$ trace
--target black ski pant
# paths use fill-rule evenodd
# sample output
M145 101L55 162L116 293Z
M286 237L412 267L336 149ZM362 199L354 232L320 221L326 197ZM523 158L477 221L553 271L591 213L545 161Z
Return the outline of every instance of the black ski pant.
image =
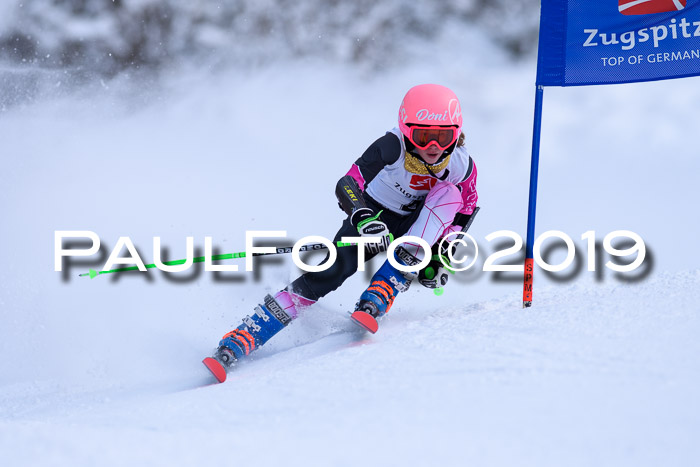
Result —
M316 301L339 287L343 282L357 271L358 261L357 247L339 247L337 251L337 257L335 262L328 270L317 272L307 272L291 283L289 289L293 292L310 300ZM368 206L376 212L382 211L380 218L387 226L396 239L406 234L417 218L424 204L418 202L414 212L407 215L400 215L383 207L364 192L364 198ZM355 237L359 235L356 229L347 218L333 239L334 245L343 237ZM377 253L365 252L365 261L372 259ZM328 253L323 261L328 260Z

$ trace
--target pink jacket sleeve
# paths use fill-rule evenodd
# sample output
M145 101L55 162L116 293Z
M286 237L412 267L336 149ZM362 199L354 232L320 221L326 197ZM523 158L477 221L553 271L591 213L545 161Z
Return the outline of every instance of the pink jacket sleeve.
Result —
M349 175L354 178L358 185L361 191L365 191L365 182L364 178L361 173L359 168L357 164L353 164L351 168L347 173L346 175Z
M458 212L465 215L469 215L472 214L477 204L478 198L476 187L477 172L476 165L473 164L472 170L468 177L457 185L461 192L462 201L462 205ZM442 232L441 238L451 233L461 231L463 226L455 225L450 225Z
M473 164L472 170L468 177L457 185L460 190L461 190L463 205L459 212L463 214L470 215L473 211L477 204L478 196L476 188L477 172L476 164Z

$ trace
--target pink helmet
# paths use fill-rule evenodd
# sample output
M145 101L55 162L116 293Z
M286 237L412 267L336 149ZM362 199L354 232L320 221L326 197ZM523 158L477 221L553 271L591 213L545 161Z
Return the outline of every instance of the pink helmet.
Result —
M435 126L457 126L456 134L459 135L462 125L462 116L460 103L455 93L448 88L437 84L423 84L412 87L406 94L399 109L399 127L401 131L407 138L411 138L410 125Z

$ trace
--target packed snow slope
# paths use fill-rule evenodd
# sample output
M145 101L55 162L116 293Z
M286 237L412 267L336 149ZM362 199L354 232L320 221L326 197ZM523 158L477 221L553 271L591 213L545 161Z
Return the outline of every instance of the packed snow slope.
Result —
M467 48L449 44L457 56L421 50L403 70L374 75L317 62L286 64L253 73L184 71L164 83L105 83L101 93L65 97L3 112L0 120L3 166L0 195L0 451L4 465L203 465L218 462L264 465L695 465L699 459L700 408L697 401L700 274L697 269L697 134L700 87L694 79L634 85L545 91L537 232L558 229L573 237L585 266L584 232L594 230L599 241L611 230L633 230L645 240L649 253L641 281L618 276L600 264L597 272L574 271L566 281L552 281L537 269L534 308L522 310L520 274L511 281L478 270L495 247L484 238L496 230L525 231L535 64L511 65L490 46ZM312 308L222 384L214 386L199 361L268 293L278 290L299 273L288 258L259 260L253 272L214 274L196 268L180 274L149 273L77 278L90 267L100 269L120 236L130 236L147 264L153 260L152 238L159 235L169 258L184 257L185 236L193 236L200 251L208 234L220 253L242 251L246 230L287 230L287 245L306 235L332 236L343 217L332 194L336 181L372 141L394 126L399 102L408 88L420 82L440 82L453 88L463 101L468 146L478 166L481 211L471 231L483 248L475 271L455 275L441 298L416 285L398 300L376 336L354 334L345 316L368 281L361 272ZM89 262L64 264L65 274L53 271L55 230L90 230L100 235L103 250Z
M660 274L643 286L583 284L541 292L543 304L528 310L516 310L512 298L430 309L404 305L390 314L377 335L356 334L343 315L324 307L301 318L254 360L240 366L225 384L206 386L211 381L197 361L207 337L201 329L154 335L150 345L105 329L104 344L88 350L69 372L72 376L3 383L0 448L11 465L198 465L250 463L257 465L663 465L693 465L700 453L697 441L699 414L697 401L700 272ZM34 353L45 361L54 359L46 343ZM58 336L38 335L40 342L54 342ZM121 349L121 365L112 356L113 348Z

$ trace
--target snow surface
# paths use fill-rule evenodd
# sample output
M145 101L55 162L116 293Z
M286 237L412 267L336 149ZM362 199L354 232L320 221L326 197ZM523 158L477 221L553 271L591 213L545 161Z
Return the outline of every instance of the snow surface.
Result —
M545 90L537 232L554 229L566 231L582 249L581 233L594 229L599 240L610 231L627 228L643 236L654 260L644 280L628 283L606 270L600 276L584 270L565 283L549 280L537 269L534 308L521 310L521 279L496 283L493 273L457 275L440 298L417 286L397 302L376 336L356 335L345 315L366 283L361 273L307 312L220 385L212 385L200 361L267 293L276 291L299 273L288 258L260 261L258 274L186 272L177 276L159 273L77 278L90 267L100 268L119 236L130 236L147 262L152 262L152 236L160 235L172 258L184 256L184 238L191 234L199 248L208 234L222 253L242 250L246 230L287 230L289 243L308 234L332 236L342 219L333 196L334 183L371 141L393 126L402 94L415 83L437 81L452 87L462 97L469 148L479 167L480 214L470 231L490 253L485 236L497 230L525 231L534 88L534 63L512 65L485 41L479 49L450 44L458 56L419 50L403 70L374 75L320 62L285 63L255 73L184 71L165 83L105 83L99 94L55 98L0 115L3 170L0 174L0 356L0 452L4 465L209 465L213 463L270 465L695 465L700 461L698 387L700 275L697 250L697 109L700 103L698 79L610 87ZM104 256L93 265L73 266L66 276L54 271L54 230L93 230L102 238Z

